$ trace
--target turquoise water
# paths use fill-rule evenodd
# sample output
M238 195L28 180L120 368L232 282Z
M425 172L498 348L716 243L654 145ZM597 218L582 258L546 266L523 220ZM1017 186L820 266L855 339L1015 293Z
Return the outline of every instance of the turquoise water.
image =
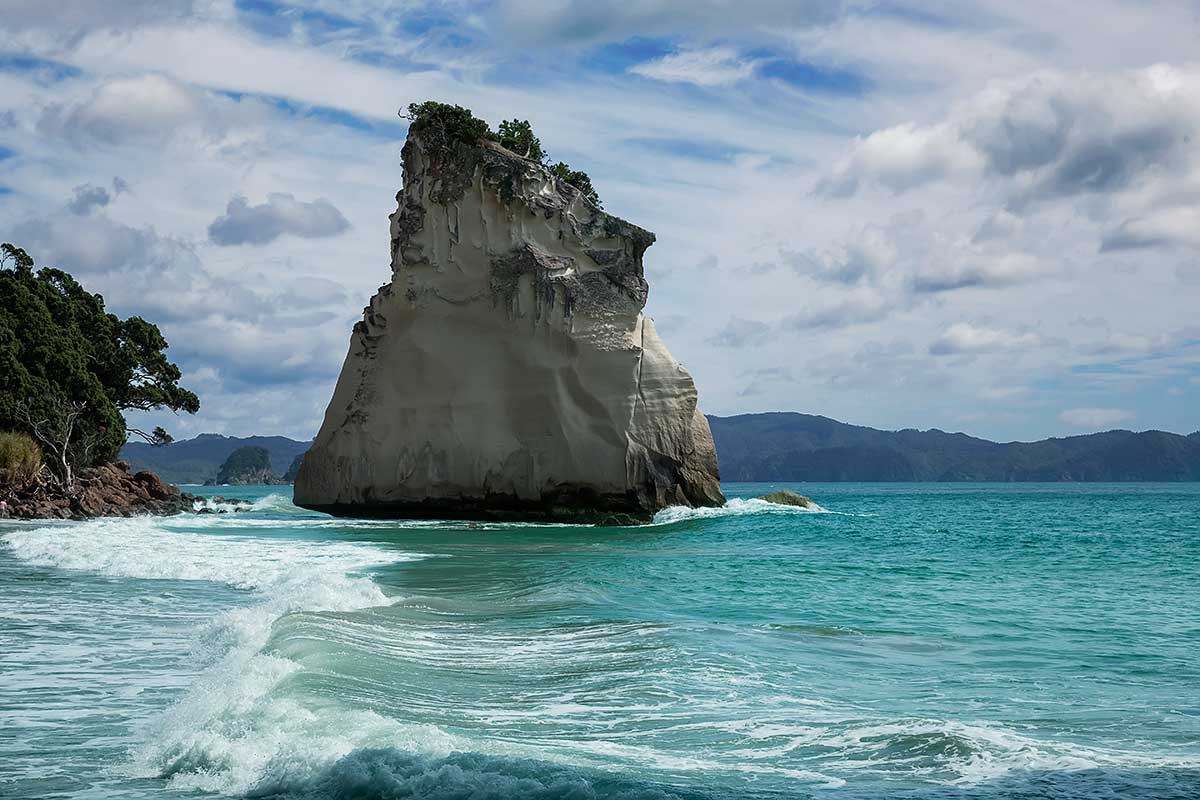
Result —
M1200 485L832 485L803 486L829 513L806 512L737 499L719 511L668 510L656 525L633 529L337 520L300 511L274 486L240 491L257 503L249 514L0 526L0 797L173 798L214 795L293 798L829 798L1200 797ZM730 497L750 497L775 486L730 485Z

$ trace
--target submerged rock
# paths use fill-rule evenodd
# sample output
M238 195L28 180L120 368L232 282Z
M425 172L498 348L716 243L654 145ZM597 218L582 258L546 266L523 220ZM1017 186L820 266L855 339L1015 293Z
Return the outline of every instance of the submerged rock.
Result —
M604 212L542 166L490 142L447 141L415 122L403 149L404 185L391 218L393 278L377 292L354 329L349 351L321 429L295 480L297 505L341 515L641 521L667 505L722 505L715 448L690 375L670 354L643 310L648 292L641 259L654 234Z
M795 506L803 508L811 508L816 506L810 498L789 490L779 490L762 496L759 499L772 503L783 505Z

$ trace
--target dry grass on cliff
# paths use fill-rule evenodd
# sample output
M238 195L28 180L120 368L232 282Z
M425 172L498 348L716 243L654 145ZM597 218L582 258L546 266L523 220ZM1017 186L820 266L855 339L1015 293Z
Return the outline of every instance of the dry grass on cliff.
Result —
M42 464L42 456L41 449L31 437L22 433L0 432L0 486L11 486L15 488L23 488L33 481L40 471Z

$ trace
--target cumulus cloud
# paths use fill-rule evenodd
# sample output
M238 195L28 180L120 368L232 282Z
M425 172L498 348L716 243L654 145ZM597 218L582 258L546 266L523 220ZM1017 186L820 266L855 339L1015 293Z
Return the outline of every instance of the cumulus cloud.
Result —
M854 325L880 321L896 310L897 304L890 298L874 290L867 288L859 288L832 302L824 302L787 316L781 320L781 328L792 330L835 329Z
M117 145L129 142L140 143L162 142L181 126L192 124L202 116L201 100L196 90L163 75L149 74L135 77L116 79L102 84L88 97L72 105L52 105L43 117L40 128L46 134L63 137L77 146L85 147L95 144Z
M754 73L756 61L741 58L734 49L727 47L713 47L705 49L686 49L631 67L630 72L652 79L667 82L688 83L707 88L734 84L748 78Z
M894 264L898 256L898 250L895 243L884 229L873 225L868 225L851 232L836 248L820 252L798 252L782 249L780 253L781 259L798 273L826 281L847 284L857 283L869 277L878 276Z
M12 236L42 263L61 267L71 272L86 275L134 270L143 273L162 273L173 267L186 271L197 267L199 262L192 247L180 238L159 235L151 226L135 227L114 221L102 214L93 214L81 218L59 215L25 221L14 226Z
M75 187L73 196L67 207L75 215L86 215L94 209L108 205L112 198L105 188L87 184Z
M957 173L970 174L979 167L980 155L964 142L954 126L945 123L922 128L910 122L875 132L864 138L857 139L846 154L836 162L828 174L817 185L818 192L829 196L844 197L852 195L864 184L881 186L895 193L902 192L933 180Z
M995 83L952 110L946 120L926 125L909 122L883 129L855 142L818 186L826 195L849 196L864 186L878 186L898 193L941 179L990 177L1001 182L1011 208L1020 209L1048 199L1127 189L1151 178L1167 178L1196 164L1192 137L1200 131L1200 71L1160 65L1146 69L1116 74L1076 74L1042 71L1021 79Z
M1142 249L1159 246L1185 246L1200 249L1200 204L1189 207L1169 208L1143 216L1125 220L1107 233L1102 239L1101 252Z
M1135 413L1126 409L1085 407L1066 410L1059 414L1059 420L1065 424L1075 427L1092 430L1105 428L1129 421L1136 417Z
M271 193L265 203L251 206L245 197L235 196L228 203L226 213L212 222L208 229L210 240L216 244L225 246L242 244L261 245L271 242L286 233L305 238L321 238L335 236L349 229L350 224L336 207L326 199L320 198L310 202L299 201L288 193Z
M1043 342L1042 336L1030 331L1015 332L964 322L960 322L949 326L937 340L930 345L929 352L934 355L972 354L1005 351L1020 351L1040 346Z
M49 103L38 119L38 131L42 136L62 140L83 151L124 147L162 147L171 143L179 143L191 150L216 146L230 148L254 142L255 124L266 121L270 110L262 101L253 97L235 98L188 84L161 73L146 73L137 75L116 77L99 83L87 94Z
M725 326L709 339L709 342L717 346L737 348L751 346L760 344L767 340L771 332L771 326L763 322L732 316L728 321Z
M947 253L934 253L915 270L909 280L912 290L923 293L935 293L973 287L999 287L1012 285L1030 280L1046 272L1038 255L1026 252L992 252L962 244Z

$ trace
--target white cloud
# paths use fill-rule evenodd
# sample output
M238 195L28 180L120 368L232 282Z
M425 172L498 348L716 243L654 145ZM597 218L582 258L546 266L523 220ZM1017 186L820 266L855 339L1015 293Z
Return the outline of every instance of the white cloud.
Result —
M107 189L89 184L84 184L75 188L73 197L67 207L73 213L79 215L86 215L95 209L109 204L111 197Z
M1094 73L1074 74L1044 70L1022 78L995 82L954 108L944 121L926 125L907 122L877 131L855 142L820 185L827 194L845 196L872 185L900 193L939 179L972 181L991 176L1007 194L1010 205L1018 208L1057 197L1124 190L1146 180L1170 178L1195 164L1195 148L1189 143L1200 131L1200 70L1161 65L1117 74Z
M42 119L42 130L47 133L60 135L81 148L97 143L112 145L131 142L147 144L164 141L182 126L194 124L203 118L201 97L197 91L171 78L156 73L134 77L116 79L101 85L86 99L68 106L52 106Z
M919 292L942 292L971 287L996 287L1013 285L1031 280L1047 272L1038 256L1028 252L1011 252L983 249L960 241L946 251L929 253L926 259L914 271L910 279L911 288Z
M1197 205L1163 209L1144 216L1128 219L1122 222L1104 236L1101 247L1102 251L1112 251L1147 248L1159 246L1185 246L1200 249L1200 198L1196 198Z
M1021 351L1040 346L1043 342L1042 337L1032 331L1016 332L964 322L959 322L949 326L944 332L929 348L929 352L934 355L968 354L1007 351Z
M229 201L225 214L213 221L208 227L209 239L219 245L237 245L241 244L266 245L285 233L305 238L323 238L337 235L349 229L350 224L336 207L323 197L309 202L299 201L288 193L270 193L265 203L251 206L245 197L236 196Z
M631 67L629 72L663 82L688 83L703 87L714 87L735 84L750 77L754 72L756 64L753 60L741 58L736 51L728 47L714 47L705 49L683 50Z
M730 318L724 327L711 337L710 341L717 346L737 348L761 344L768 338L771 332L771 326L759 321L745 319L735 316Z
M970 175L978 171L981 161L979 154L962 140L953 126L946 124L921 127L910 122L878 131L856 141L845 155L834 164L829 174L818 185L818 191L829 196L852 196L864 184L881 186L893 192L903 192L927 182L955 174Z
M791 330L836 329L859 324L881 321L898 307L892 299L868 287L859 287L837 297L831 296L827 300L819 297L814 301L804 303L807 307L784 318L780 323L783 328Z
M847 284L854 284L868 278L877 277L894 265L898 258L898 248L886 230L878 226L870 225L852 231L835 247L819 253L797 253L786 250L781 251L781 259L799 273L813 276L818 279Z
M1059 416L1060 421L1071 426L1091 430L1102 429L1132 420L1136 417L1135 413L1129 410L1114 408L1075 408L1063 411Z

